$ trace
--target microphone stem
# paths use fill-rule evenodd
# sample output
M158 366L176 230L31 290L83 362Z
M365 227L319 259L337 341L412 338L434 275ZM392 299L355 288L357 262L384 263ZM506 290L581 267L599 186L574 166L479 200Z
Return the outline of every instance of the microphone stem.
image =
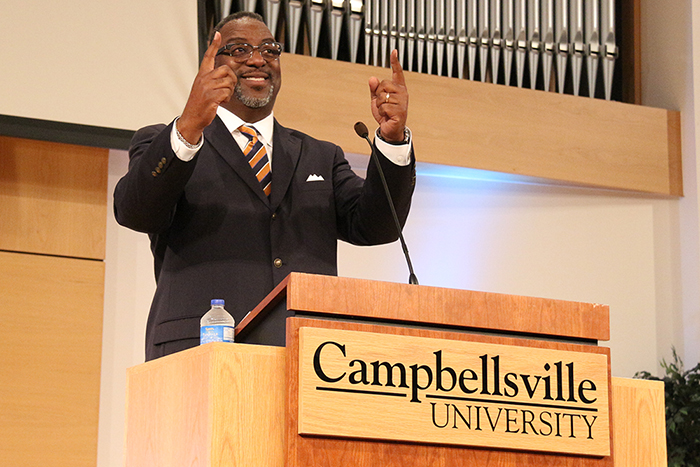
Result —
M403 236L401 227L394 205L389 188L378 157L374 149L374 146L366 135L362 137L369 143L371 150L371 157L374 161L381 179L393 218L396 225L400 241L407 263L409 270L409 284L419 285L417 277L414 272L408 249Z

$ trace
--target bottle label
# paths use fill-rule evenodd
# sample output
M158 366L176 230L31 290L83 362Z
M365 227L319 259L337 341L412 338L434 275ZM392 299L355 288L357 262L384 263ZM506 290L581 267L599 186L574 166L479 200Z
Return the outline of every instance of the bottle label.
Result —
M202 326L200 329L200 344L204 344L212 342L234 342L234 326L214 325L212 326Z

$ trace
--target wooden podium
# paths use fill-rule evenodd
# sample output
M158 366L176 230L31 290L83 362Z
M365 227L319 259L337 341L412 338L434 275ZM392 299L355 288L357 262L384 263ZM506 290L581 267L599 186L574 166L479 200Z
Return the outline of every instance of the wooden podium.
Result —
M381 467L390 466L558 466L577 467L666 465L663 383L609 378L609 349L598 346L598 341L609 339L608 306L497 294L294 273L287 277L237 328L237 336L244 339L249 330L272 318L286 315L287 347L241 344L210 344L151 361L128 370L127 388L126 466L333 466ZM476 406L477 420L472 420L466 435L456 439L457 416L443 438L421 437L416 418L397 422L396 428L375 433L368 422L353 423L353 415L344 412L341 400L370 396L371 417L376 410L377 393L368 381L332 394L330 414L319 414L339 423L337 429L314 428L305 375L317 373L330 382L320 389L328 391L349 371L331 370L333 379L321 370L320 355L340 355L340 351L321 353L321 346L315 351L313 369L305 368L313 334L368 337L372 343L386 341L384 352L407 346L410 356L414 345L448 343L458 354L465 346L522 350L533 358L544 352L569 352L603 361L609 398L600 399L605 407L597 414L606 421L604 445L607 454L598 455L564 452L552 445L574 437L574 415L565 423L556 416L556 433L550 413L539 433L521 408L523 420L516 421L519 412L513 407L493 422L490 413L484 413L484 431L478 425L482 407ZM570 362L568 390L559 381L566 375L561 360L542 378L545 398L562 405L585 399L595 385L581 383L576 394L573 388L574 364ZM513 397L519 393L514 382L520 377L524 382L522 393L534 393L525 374L514 372L499 376L498 357L484 355L483 394ZM396 384L388 384L391 402L400 399L399 414L418 408L425 411L430 402L418 400L430 384L425 375L450 372L439 362L432 372L428 365L413 364L413 399L396 393ZM494 433L502 426L507 445L499 448L499 441L474 444L487 429L486 415ZM475 371L466 368L460 375L461 396L476 391ZM487 386L487 364L495 366L495 378ZM505 404L512 407L528 405L510 398ZM345 346L326 339L325 345L330 343L345 354ZM349 366L366 366L358 357ZM464 397L447 397L452 400L480 400ZM424 387L417 383L422 368ZM455 387L458 379L455 371L451 386ZM358 403L350 412L363 410ZM434 404L432 421L437 427ZM503 379L502 390L495 379Z

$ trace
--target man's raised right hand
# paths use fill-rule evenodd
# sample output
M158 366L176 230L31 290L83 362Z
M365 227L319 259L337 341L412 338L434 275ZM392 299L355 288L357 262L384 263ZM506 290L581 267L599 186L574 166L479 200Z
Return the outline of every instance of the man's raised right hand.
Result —
M232 69L227 65L215 66L216 54L221 45L221 34L217 31L204 56L197 75L192 86L188 100L180 118L177 123L177 129L186 140L192 144L197 144L200 140L203 131L214 119L219 105L229 101L233 94L237 79Z

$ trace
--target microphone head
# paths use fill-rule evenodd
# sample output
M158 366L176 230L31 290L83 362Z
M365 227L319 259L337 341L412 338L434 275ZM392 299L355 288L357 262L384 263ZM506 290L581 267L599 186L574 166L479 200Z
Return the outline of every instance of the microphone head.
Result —
M367 126L363 123L363 122L359 121L354 125L354 129L358 136L362 138L367 138L369 133Z

